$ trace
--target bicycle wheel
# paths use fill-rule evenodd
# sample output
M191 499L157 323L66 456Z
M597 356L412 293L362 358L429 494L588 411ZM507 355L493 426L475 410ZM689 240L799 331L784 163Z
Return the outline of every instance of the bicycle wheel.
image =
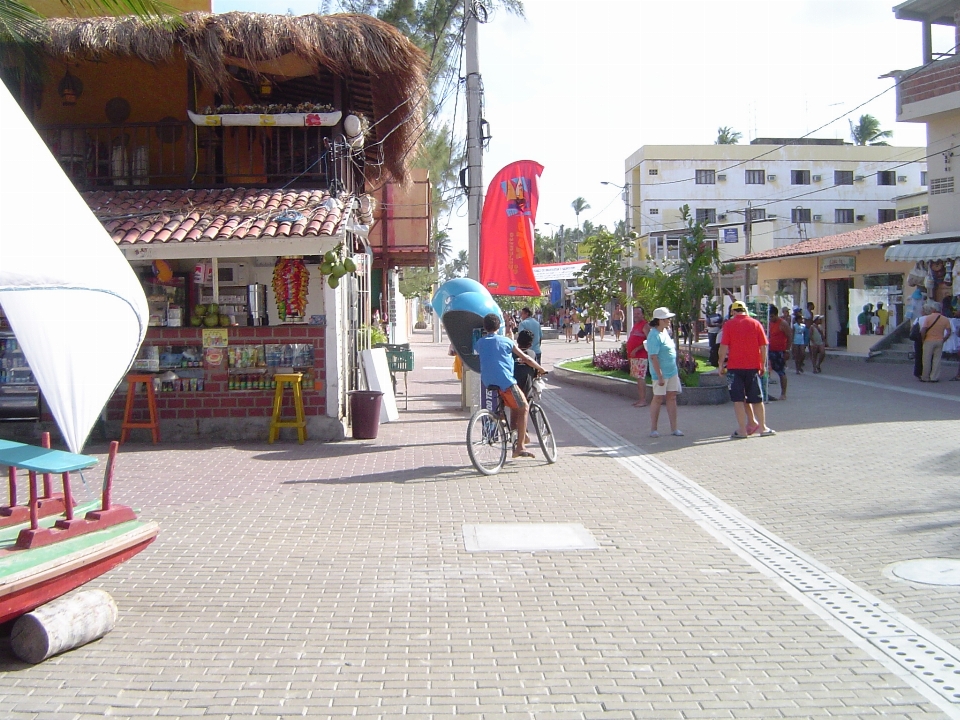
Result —
M474 413L469 422L467 430L467 447L469 456L474 467L481 473L485 475L492 475L497 473L502 467L506 459L509 431L496 415L485 409L481 409Z
M536 432L540 446L548 463L555 463L558 457L557 445L549 422L542 407L535 402L530 404L530 416Z

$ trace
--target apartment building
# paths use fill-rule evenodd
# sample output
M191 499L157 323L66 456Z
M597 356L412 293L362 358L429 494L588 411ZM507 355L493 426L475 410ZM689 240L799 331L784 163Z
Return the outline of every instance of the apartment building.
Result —
M923 192L926 187L926 147L858 146L832 139L757 138L748 145L643 146L626 160L629 225L640 235L651 260L676 257L679 239L685 227L678 208L687 204L694 218L708 223L709 235L717 241L724 259L792 244L802 240L829 236L897 219L897 197ZM749 207L751 223L745 223Z

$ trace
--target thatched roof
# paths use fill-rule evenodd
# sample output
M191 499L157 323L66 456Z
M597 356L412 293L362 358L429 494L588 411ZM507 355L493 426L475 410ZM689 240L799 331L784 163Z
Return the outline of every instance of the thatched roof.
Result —
M425 54L396 28L369 15L351 14L287 16L240 12L217 14L194 12L182 15L182 25L173 28L133 17L61 18L46 21L48 35L40 41L46 54L65 60L91 59L106 56L133 57L152 64L162 64L182 53L205 85L215 90L224 90L231 78L227 64L239 64L252 69L274 60L319 72L325 71L347 81L354 104L370 103L370 108L351 107L347 110L366 112L375 129L367 144L382 141L386 171L396 179L403 182L420 135L427 96L426 73L429 63Z

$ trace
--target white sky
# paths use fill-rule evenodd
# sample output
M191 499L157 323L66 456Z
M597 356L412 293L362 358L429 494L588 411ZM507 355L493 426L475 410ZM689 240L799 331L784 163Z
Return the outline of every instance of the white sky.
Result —
M850 139L847 118L869 113L894 132L892 145L926 145L924 125L895 123L895 93L892 89L862 108L855 107L893 86L893 80L877 78L893 69L907 69L921 65L920 23L895 20L891 9L895 0L550 0L525 0L525 20L497 10L480 29L480 66L485 92L485 115L493 136L484 158L484 183L508 162L530 158L544 164L537 227L547 235L554 229L544 223L576 225L570 201L582 195L591 206L580 218L611 226L625 214L619 189L599 184L604 180L623 185L625 159L644 144L711 144L724 124L744 134L743 144L755 137L799 137L836 118L841 118L813 136ZM316 12L317 0L217 0L215 11ZM456 249L466 248L466 200L450 219ZM934 52L945 52L954 46L952 28L934 28ZM455 122L463 133L464 103L461 93Z

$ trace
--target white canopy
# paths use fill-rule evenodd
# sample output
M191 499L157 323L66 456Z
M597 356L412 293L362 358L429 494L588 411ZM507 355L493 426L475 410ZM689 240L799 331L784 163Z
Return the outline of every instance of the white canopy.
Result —
M906 243L890 246L885 253L885 261L907 261L944 260L950 258L960 257L960 241L941 243Z
M103 407L130 368L147 330L148 307L142 288L130 266L98 220L94 216L5 87L0 83L0 298L0 302L70 451L80 452Z

